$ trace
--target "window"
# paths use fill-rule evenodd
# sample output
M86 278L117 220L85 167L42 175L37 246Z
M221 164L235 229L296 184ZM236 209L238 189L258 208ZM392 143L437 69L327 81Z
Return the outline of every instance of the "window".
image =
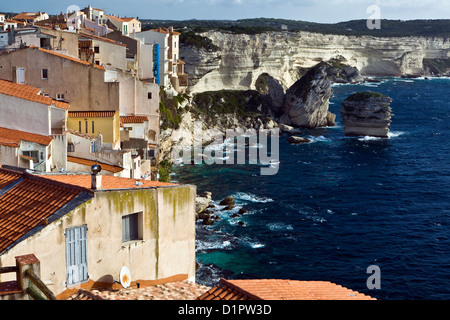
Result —
M39 161L39 151L23 151L23 155L29 157L31 157L32 158L34 163L38 163Z
M64 95L65 94L56 94L56 100L60 101L64 101L65 100Z
M126 242L136 240L142 240L141 235L141 229L140 231L141 225L140 220L142 220L142 212L138 212L138 213L129 214L129 215L122 216L122 242Z
M152 92L148 92L148 99L152 99Z
M88 121L85 121L85 130L87 134L88 132Z
M48 69L42 69L42 79L48 79Z
M81 121L79 121L79 128L78 132L81 132Z
M23 68L18 68L20 67L16 68L16 82L19 84L25 84L25 69Z
M94 121L92 121L92 133L94 133Z
M75 152L75 145L72 143L68 143L67 148L67 152Z
M99 46L95 46L94 49L94 53L99 53L99 50L100 52Z

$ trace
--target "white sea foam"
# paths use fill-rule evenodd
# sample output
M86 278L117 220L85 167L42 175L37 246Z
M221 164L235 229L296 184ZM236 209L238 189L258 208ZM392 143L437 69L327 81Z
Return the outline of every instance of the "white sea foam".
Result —
M405 133L400 131L398 132L389 132L388 135L389 138L394 138L400 136L404 134Z
M211 250L226 249L231 247L231 242L227 240L223 241L219 240L220 241L196 241L196 250L198 251Z
M233 196L235 199L240 200L252 202L257 203L264 203L273 202L274 200L270 198L263 197L259 197L255 195L250 193L238 192L233 195Z
M292 225L286 224L282 222L279 222L275 223L271 223L267 224L267 227L272 231L292 231L293 229Z
M374 141L383 139L384 138L376 137L369 136L366 136L358 138L359 141Z

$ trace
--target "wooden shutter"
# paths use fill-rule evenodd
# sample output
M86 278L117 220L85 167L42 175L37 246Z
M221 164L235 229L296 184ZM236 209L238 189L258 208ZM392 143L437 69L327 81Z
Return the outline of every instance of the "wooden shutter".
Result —
M66 229L66 262L67 282L67 286L69 286L89 281L88 280L87 248L87 227L85 224L84 226L71 228Z

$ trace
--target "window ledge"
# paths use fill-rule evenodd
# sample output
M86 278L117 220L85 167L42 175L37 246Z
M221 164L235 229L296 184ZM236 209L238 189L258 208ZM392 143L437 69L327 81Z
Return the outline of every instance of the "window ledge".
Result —
M130 248L134 246L138 246L144 243L144 240L130 240L132 241L122 242L122 244L121 249L125 249Z

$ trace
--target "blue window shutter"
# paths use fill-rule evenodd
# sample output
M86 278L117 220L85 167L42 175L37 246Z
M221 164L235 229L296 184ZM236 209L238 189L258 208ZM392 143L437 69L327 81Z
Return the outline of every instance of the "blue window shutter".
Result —
M85 225L83 226L66 229L66 262L67 282L67 286L69 286L81 283L88 281L87 247L87 226Z

